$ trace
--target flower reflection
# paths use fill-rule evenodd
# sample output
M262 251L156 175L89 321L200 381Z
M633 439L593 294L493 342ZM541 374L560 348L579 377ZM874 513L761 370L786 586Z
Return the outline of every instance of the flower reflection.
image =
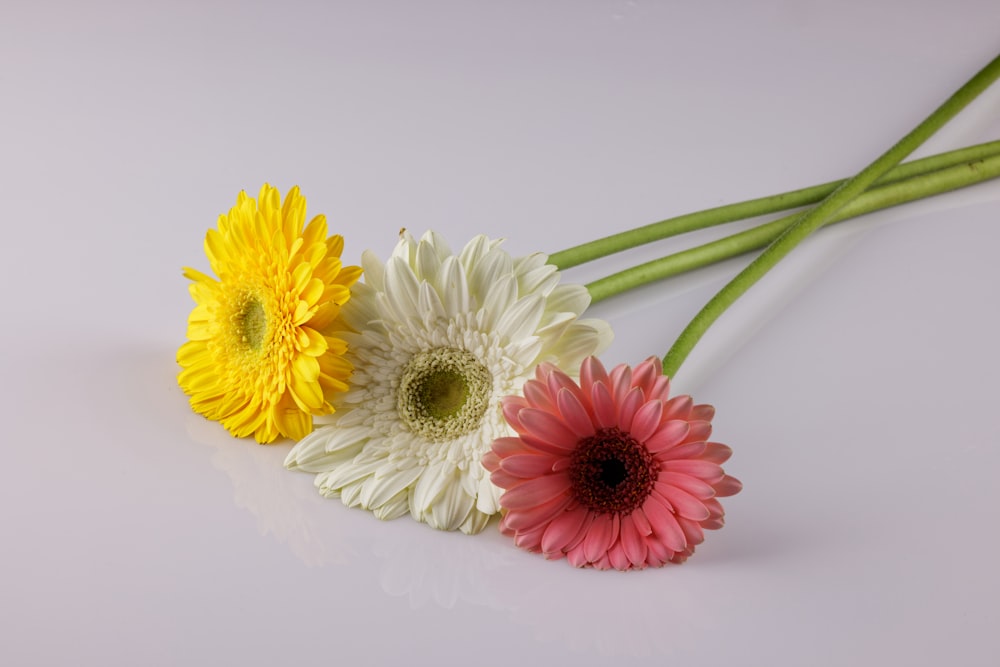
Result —
M265 447L232 447L232 439L225 437L212 422L199 419L189 421L188 432L194 440L213 447L212 461L214 467L226 473L233 485L234 503L255 516L261 536L271 535L277 542L287 545L296 557L309 567L344 564L351 561L355 552L347 533L354 522L331 520L328 505L321 501L308 481L287 472L282 464L292 444L278 444Z
M389 531L380 526L373 550L380 563L380 585L387 594L394 597L407 597L411 608L415 610L433 604L452 610L460 601L474 605L500 610L505 608L497 587L505 584L506 572L514 563L516 555L504 538L491 527L475 539L453 533L420 530L415 522L397 522Z

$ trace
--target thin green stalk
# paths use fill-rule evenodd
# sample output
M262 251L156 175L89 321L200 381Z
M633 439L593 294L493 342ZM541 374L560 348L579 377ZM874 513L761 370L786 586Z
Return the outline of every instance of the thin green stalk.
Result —
M731 204L670 218L606 237L551 254L548 262L562 270L644 244L684 233L717 225L787 210L817 203L846 181L838 180L806 188ZM896 182L958 164L1000 153L1000 141L993 141L912 161L893 168L878 181L880 185Z
M591 295L591 304L643 285L709 265L765 247L779 236L798 218L800 214L792 214L712 242L681 251L596 280L586 286ZM877 186L852 201L823 224L828 225L901 204L958 189L1000 177L1000 154L957 165L888 185Z
M752 262L709 301L682 332L664 358L664 373L673 376L698 341L713 322L734 302L805 238L907 156L973 100L1000 76L1000 57L998 55L913 130L863 170L840 186L814 208L805 212Z

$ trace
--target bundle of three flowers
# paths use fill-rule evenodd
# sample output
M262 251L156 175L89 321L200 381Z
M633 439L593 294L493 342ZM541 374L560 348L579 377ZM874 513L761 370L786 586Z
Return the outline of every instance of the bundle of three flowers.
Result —
M265 184L257 202L241 193L236 205L206 237L206 253L219 280L186 268L196 306L189 317L188 342L178 351L179 381L196 411L222 423L231 433L269 443L281 435L298 441L285 462L288 468L315 473L320 492L388 520L409 514L435 528L477 533L501 510L500 529L522 547L579 566L624 570L684 561L704 538L703 530L722 527L724 512L718 499L739 492L741 483L721 469L732 450L710 440L713 408L669 393L670 380L696 341L721 312L809 233L828 222L1000 175L1000 146L989 144L911 163L908 175L886 173L1000 74L999 57L905 138L856 177L808 195L820 204L793 219L773 223L727 238L729 254L771 244L694 319L665 357L607 371L595 357L611 342L609 325L580 317L596 293L602 298L635 285L632 276L611 276L608 289L560 284L556 264L569 255L512 257L495 242L479 235L454 255L440 236L430 231L418 241L405 232L385 265L370 251L362 256L365 282L357 282L362 269L341 266L342 238L327 235L322 215L305 225L305 201L294 188L282 204L277 191ZM692 267L679 252L652 271L640 266L646 281ZM661 237L698 227L677 220L651 225ZM728 221L720 209L693 215L702 226ZM759 212L759 200L727 208ZM766 199L769 205L785 200L788 194Z

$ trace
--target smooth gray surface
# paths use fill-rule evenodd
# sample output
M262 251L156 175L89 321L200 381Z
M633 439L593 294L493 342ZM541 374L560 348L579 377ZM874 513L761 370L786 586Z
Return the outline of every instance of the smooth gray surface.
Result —
M387 524L315 494L311 477L282 469L289 443L263 447L237 440L191 412L176 383L174 358L191 304L180 266L205 267L203 236L243 189L300 184L312 213L325 212L354 263L366 247L387 255L400 228L442 231L456 249L477 232L504 237L512 254L553 250L655 219L852 174L889 146L995 54L1000 13L996 2L652 2L32 3L7 1L0 6L0 161L4 237L0 245L4 451L0 472L0 662L6 665L401 664L497 664L994 665L998 651L998 399L997 308L1000 184L991 183L826 230L791 256L716 325L677 378L677 387L717 406L716 436L737 452L726 469L744 481L746 490L726 503L728 523L684 566L632 573L581 571L519 551L492 528L476 537L436 532L404 518ZM589 313L610 319L618 338L603 360L612 364L662 353L699 306L743 264L735 262L597 305ZM920 151L925 154L1000 137L1000 89L992 89ZM563 274L579 283L667 252L677 244L663 243Z

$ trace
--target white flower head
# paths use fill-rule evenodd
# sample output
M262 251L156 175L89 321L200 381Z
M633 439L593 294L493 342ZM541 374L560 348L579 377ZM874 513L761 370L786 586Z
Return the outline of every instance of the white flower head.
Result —
M341 498L346 505L364 507L383 520L408 514L436 528L476 534L498 510L500 490L493 485L480 460L495 438L511 435L500 408L502 396L519 393L539 363L550 362L566 369L578 368L585 357L599 353L611 343L611 329L605 321L578 318L591 302L583 285L559 285L559 273L542 252L515 259L500 248L501 241L476 236L455 256L440 235L428 231L418 242L405 231L387 263L383 264L368 250L363 256L365 283L356 284L341 314L348 351L344 358L354 366L350 390L338 395L330 424L314 431L291 450L285 463L288 468L317 473L315 482L322 495Z

